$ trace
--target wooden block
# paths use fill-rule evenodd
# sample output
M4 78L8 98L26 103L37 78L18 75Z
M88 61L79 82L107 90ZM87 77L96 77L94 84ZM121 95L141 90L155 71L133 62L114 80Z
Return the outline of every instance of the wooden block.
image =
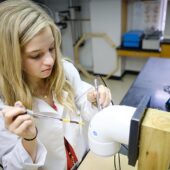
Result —
M168 170L170 163L170 113L168 112L158 110L154 109L148 109L145 117L142 123L140 139L139 149L138 170Z

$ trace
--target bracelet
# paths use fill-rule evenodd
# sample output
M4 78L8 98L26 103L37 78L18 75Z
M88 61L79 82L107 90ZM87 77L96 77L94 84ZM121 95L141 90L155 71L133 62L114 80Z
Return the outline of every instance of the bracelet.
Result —
M36 132L35 138L34 136L32 139L22 138L27 141L32 141L37 138L38 132L37 126L36 128L35 126Z

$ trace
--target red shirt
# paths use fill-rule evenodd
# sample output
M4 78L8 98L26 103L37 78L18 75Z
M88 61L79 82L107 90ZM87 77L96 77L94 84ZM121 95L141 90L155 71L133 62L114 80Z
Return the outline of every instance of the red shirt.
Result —
M71 170L71 169L77 161L78 161L75 153L72 147L66 139L65 137L64 140L66 152L67 160L67 170Z

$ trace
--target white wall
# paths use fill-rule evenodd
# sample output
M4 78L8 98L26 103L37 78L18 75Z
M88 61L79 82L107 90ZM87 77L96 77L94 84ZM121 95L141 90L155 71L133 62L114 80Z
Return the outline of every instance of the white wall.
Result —
M170 16L169 18L170 14L170 1L168 1L167 12L166 19L165 28L164 35L165 37L169 37L170 39Z
M99 0L91 0L90 5L91 17L91 31L95 33L106 33L112 40L115 44L116 46L120 46L121 36L121 1L119 0L109 0L105 1ZM92 40L92 44L93 52L92 50L93 56L93 69L95 73L106 74L110 73L116 66L117 62L117 57L116 50L113 48L101 38L93 38ZM120 77L120 70L118 74ZM120 69L121 65L119 65Z
M72 37L71 28L70 22L67 22L67 28L62 30L61 32L62 36L62 51L63 55L69 58L73 61L74 61L74 56L73 45L73 41Z
M146 58L142 59L144 58L138 58L138 56L133 56L135 57L125 57L125 70L132 71L140 71L141 69L144 65L148 59ZM133 21L133 3L135 2L134 0L130 0L128 3L128 10L127 25L127 30L131 30L132 29Z

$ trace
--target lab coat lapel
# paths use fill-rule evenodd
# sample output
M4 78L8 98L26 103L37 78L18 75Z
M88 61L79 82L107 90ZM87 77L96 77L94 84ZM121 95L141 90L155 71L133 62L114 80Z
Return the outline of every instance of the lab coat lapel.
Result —
M57 121L53 119L43 118L38 118L40 119L35 119L36 125L39 131L38 136L41 141L45 146L48 151L46 161L44 166L45 168L48 167L48 169L53 170L57 169L56 168L60 169L64 167L65 167L66 163L65 146L64 148L63 137L64 136L63 129L63 123L59 121ZM36 98L35 100L35 104L33 108L34 111L45 112L49 112L53 113L59 117L63 114L63 108L62 106L57 104L58 111L57 109L57 111L54 109L47 103L40 99Z
M34 111L43 112L49 112L53 113L58 116L61 117L62 117L64 109L64 107L60 104L59 103L55 97L54 92L53 95L53 99L55 106L56 104L57 110L57 111L49 105L49 104L42 100L38 98L34 98L35 102L34 101L35 105L34 104L33 108ZM68 92L63 91L63 95L66 100L68 94L66 93Z

